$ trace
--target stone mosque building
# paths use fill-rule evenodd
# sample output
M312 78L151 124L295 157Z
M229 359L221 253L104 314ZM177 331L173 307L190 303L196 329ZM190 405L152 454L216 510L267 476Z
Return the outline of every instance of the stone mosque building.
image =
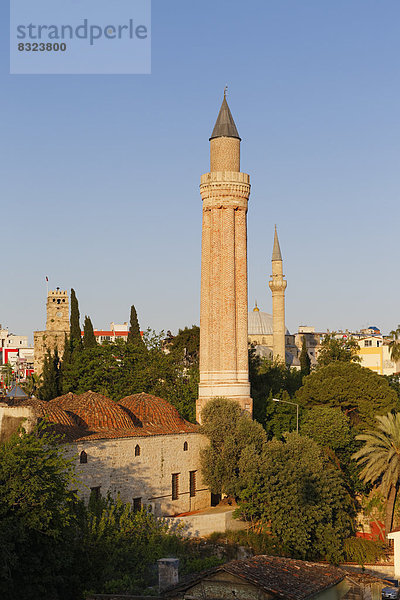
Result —
M210 507L211 495L202 482L200 468L200 450L208 443L197 426L185 421L167 401L142 393L122 398L117 403L99 394L89 391L80 395L70 393L45 403L35 399L29 399L15 406L0 405L0 441L4 441L23 423L28 431L38 420L46 418L65 439L67 452L76 462L80 494L86 498L92 493L120 493L123 500L132 502L136 509L145 504L157 515L177 515ZM200 323L200 379L196 415L200 424L203 406L213 397L224 396L235 400L251 416L252 408L248 370L248 336L261 352L269 352L276 358L283 361L294 343L285 326L285 282L277 231L274 241L270 287L273 300L273 316L260 312L257 307L248 314L247 287L247 208L250 191L250 176L240 171L240 138L225 96L210 141L210 171L201 177L200 190L203 204ZM46 347L61 351L69 328L67 293L57 289L48 293L46 331L35 332L35 363L42 362Z

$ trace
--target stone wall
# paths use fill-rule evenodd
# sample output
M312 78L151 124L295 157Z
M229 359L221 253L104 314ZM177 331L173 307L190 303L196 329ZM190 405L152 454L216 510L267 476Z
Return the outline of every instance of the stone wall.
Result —
M28 433L32 430L37 420L31 407L11 407L7 405L2 405L0 408L0 443L4 443L6 441L15 433L16 433L22 425Z
M48 349L53 353L56 348L61 359L62 358L65 342L65 331L49 331L38 331L34 332L34 372L39 375L43 369L43 363L45 355Z
M141 498L141 503L151 507L156 516L173 515L200 509L210 506L210 493L201 480L199 453L202 447L208 443L205 437L197 433L183 433L164 435L80 441L68 446L68 454L76 458L77 476L82 480L79 489L84 498L88 499L92 488L99 488L103 496L109 491L114 497L119 492L123 501L131 502L136 498ZM172 500L172 474L178 474L177 499ZM195 495L190 495L190 471L195 471L196 485ZM80 464L80 454L83 450L87 456L87 464ZM187 441L187 450L183 449Z

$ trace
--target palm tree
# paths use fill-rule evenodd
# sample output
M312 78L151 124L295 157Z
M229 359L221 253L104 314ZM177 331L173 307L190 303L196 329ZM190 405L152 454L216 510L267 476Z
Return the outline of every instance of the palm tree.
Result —
M399 324L396 330L392 330L390 333L393 339L392 340L389 344L389 349L391 360L396 364L399 359L400 361L400 324Z
M370 482L383 493L386 498L385 528L386 536L392 530L395 503L400 482L400 413L395 414L389 413L384 416L376 416L378 423L377 430L358 435L355 439L366 442L364 446L352 456L363 467L360 473L360 478L366 483Z

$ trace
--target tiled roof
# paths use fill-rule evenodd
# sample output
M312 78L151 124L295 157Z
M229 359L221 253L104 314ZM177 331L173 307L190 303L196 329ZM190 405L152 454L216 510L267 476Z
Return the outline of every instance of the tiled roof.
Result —
M203 579L219 572L225 572L235 576L278 598L289 600L305 600L339 583L345 578L346 574L343 570L334 566L284 558L259 555L249 559L232 561L221 566L201 573L194 579L185 583L179 584L166 592L166 596L174 596L177 592L188 590Z
M146 393L141 393L125 397L119 401L119 405L127 411L127 412L138 425L143 427L149 431L164 433L180 433L197 431L198 427L182 418L175 407L165 400Z
M108 398L98 393L90 391L79 395L70 393L54 399L49 402L49 407L60 408L78 416L81 420L77 424L85 426L91 430L96 431L102 430L129 429L134 427L132 420L125 411L114 402Z
M197 432L199 427L184 420L173 406L165 400L146 394L138 394L126 397L121 401L121 405L100 394L91 391L78 395L71 392L47 402L32 398L19 402L17 406L32 406L37 417L44 418L54 425L53 430L57 433L63 435L67 441L80 440L111 439L126 438L138 436L162 435Z
M71 441L78 439L88 431L81 426L79 426L74 418L65 411L48 403L35 398L30 398L18 403L18 406L29 406L33 408L36 416L49 421L52 426L51 430L59 435L63 436L66 440Z

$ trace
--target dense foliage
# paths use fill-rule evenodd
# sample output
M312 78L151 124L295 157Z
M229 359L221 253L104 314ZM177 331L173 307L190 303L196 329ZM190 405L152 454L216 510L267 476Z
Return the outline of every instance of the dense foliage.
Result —
M8 442L0 446L0 595L3 600L47 598L69 599L76 582L76 575L79 571L79 557L77 544L79 515L75 505L74 495L68 491L73 480L72 466L65 458L55 437L46 431L43 425L30 434L14 435Z
M216 494L224 493L228 495L237 496L243 486L242 476L240 468L240 461L242 454L246 451L255 455L260 454L267 440L265 432L260 424L254 421L247 415L242 413L240 406L236 402L223 398L216 398L209 401L202 412L202 423L201 430L208 438L211 443L201 451L201 461L203 480L212 492Z
M84 326L83 347L86 349L92 348L96 347L97 343L94 333L93 326L90 317L86 316L85 315Z
M306 436L314 440L321 448L332 462L340 468L344 477L346 486L352 495L354 496L365 491L365 487L360 480L359 475L360 469L351 457L361 444L356 441L356 430L351 424L349 417L338 407L322 406L313 407L305 411L301 422L300 431L301 435Z
M301 352L299 357L301 374L306 375L310 374L311 366L311 360L307 350L306 338L307 337L303 336L302 341L302 347Z
M57 396L61 393L61 381L60 360L56 349L53 353L48 349L45 355L43 365L43 370L41 376L41 384L38 390L39 398L45 401L48 401Z
M80 393L90 390L101 393L117 401L127 395L143 392L160 396L169 401L176 407L184 418L195 420L195 402L197 395L198 369L195 365L189 368L185 367L184 361L173 352L168 353L164 351L162 335L157 335L148 331L143 335L144 343L130 343L119 340L72 352L69 361L62 362L62 393L72 392Z
M284 432L296 429L296 410L284 403L273 403L273 398L288 400L292 399L296 391L301 387L303 376L299 370L287 367L279 361L273 361L260 358L255 352L255 348L249 348L249 376L251 387L251 396L253 400L253 418L263 425L269 437L281 437Z
M75 291L72 287L70 298L70 340L73 348L78 348L82 345L81 336L80 317L78 301L76 295Z
M335 331L325 335L321 343L321 347L318 356L318 365L321 367L326 366L333 362L361 362L361 358L358 354L359 346L356 340L347 336L338 337Z
M375 415L384 414L398 406L398 398L396 393L389 385L387 380L370 370L351 362L336 361L316 370L304 378L303 385L296 393L296 399L303 407L307 408L318 405L323 405L340 408L350 419L352 424L360 429L374 425Z
M351 537L344 541L344 551L345 559L348 561L354 562L362 566L366 564L373 564L383 558L385 554L385 546L380 540L370 540L358 537Z
M242 455L239 464L246 485L241 492L239 498L240 506L238 512L244 518L270 531L271 535L282 546L283 552L289 556L305 559L315 559L324 558L333 562L339 562L343 556L343 542L352 533L354 525L354 510L350 496L346 490L340 471L327 459L315 442L308 438L292 433L286 435L285 441L273 440L267 443L261 455L255 456L246 451Z

